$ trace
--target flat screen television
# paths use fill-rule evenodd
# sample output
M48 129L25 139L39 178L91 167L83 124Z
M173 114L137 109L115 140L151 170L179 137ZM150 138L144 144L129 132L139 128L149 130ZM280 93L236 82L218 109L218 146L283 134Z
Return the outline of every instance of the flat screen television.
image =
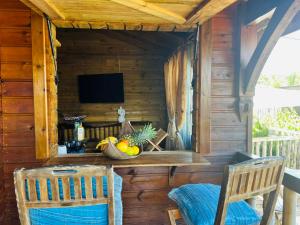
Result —
M114 73L110 74L106 74L84 75L78 75L79 97L80 103L124 103L124 90L123 77L123 73Z

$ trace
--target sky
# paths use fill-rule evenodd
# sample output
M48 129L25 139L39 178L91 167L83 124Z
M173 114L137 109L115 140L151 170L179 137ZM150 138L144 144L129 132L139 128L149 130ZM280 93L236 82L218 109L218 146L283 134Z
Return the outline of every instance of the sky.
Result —
M261 74L269 75L273 75L271 74L277 75L286 76L292 73L296 72L300 73L300 30L280 38L268 59Z

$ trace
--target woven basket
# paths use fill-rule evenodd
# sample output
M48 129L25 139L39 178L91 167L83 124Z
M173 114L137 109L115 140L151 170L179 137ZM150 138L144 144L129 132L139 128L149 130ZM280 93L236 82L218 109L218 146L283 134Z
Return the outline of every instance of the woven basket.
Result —
M140 147L139 146L140 151L138 155L130 156L116 148L116 146L109 141L109 143L105 146L107 147L103 150L103 154L108 157L112 159L121 160L130 159L138 157L142 152L142 148Z
M102 151L104 155L112 159L120 160L131 159L138 157L142 152L142 150L143 150L141 146L139 146L140 151L138 155L130 156L123 152L122 152L118 149L117 149L115 145L109 141L104 150ZM122 127L121 131L120 132L120 136L132 133L134 130L134 129L130 123L131 122L125 122Z

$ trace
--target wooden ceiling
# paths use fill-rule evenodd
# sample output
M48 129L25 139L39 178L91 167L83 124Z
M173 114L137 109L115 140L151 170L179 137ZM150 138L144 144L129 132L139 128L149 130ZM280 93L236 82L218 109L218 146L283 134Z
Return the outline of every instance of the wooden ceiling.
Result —
M238 0L20 0L38 13L48 15L56 26L62 28L79 28L100 29L123 30L165 31L175 31L184 32L193 30L197 23L201 24L230 5Z

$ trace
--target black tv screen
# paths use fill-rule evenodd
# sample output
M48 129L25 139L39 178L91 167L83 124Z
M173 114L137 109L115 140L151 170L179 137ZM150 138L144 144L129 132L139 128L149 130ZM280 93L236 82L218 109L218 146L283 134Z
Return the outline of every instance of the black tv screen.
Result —
M81 103L124 103L124 96L123 73L114 73L112 74L108 74L86 75L78 75L79 95L79 99Z

